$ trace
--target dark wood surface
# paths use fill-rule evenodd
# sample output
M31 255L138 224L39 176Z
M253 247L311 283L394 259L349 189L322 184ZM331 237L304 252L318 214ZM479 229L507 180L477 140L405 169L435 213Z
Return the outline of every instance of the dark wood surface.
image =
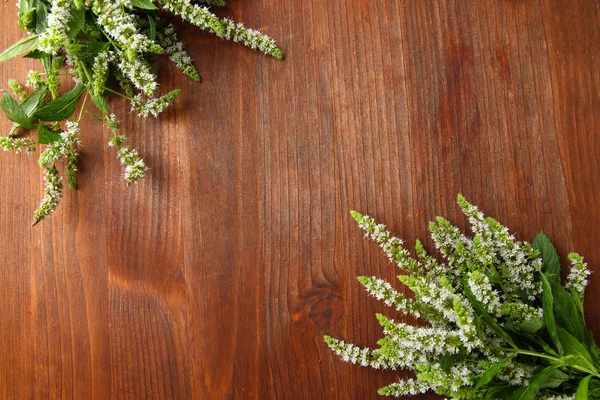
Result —
M589 326L599 335L600 259L600 6L598 0L291 1L275 0L231 1L226 13L277 38L287 57L283 63L185 27L182 33L205 81L198 85L184 78L162 59L157 66L163 89L183 88L178 105L157 121L137 119L124 102L112 101L112 108L123 121L123 128L152 169L140 186L125 188L116 154L105 146L109 133L90 118L82 124L80 190L68 192L53 217L32 228L29 223L42 195L42 176L35 157L0 153L0 399L58 398L375 399L375 390L402 375L346 365L330 353L321 340L326 333L372 347L381 334L374 312L392 313L365 293L355 279L360 273L393 279L398 271L386 262L375 245L364 240L349 215L350 208L373 215L409 243L427 236L427 221L442 214L464 227L466 222L453 202L459 192L528 241L542 228L554 241L563 258L571 249L585 256L595 272L587 296ZM2 2L0 46L4 48L23 35L16 27L14 1ZM35 61L16 60L0 65L0 83L16 76L22 80ZM2 118L0 127L5 133L10 125Z

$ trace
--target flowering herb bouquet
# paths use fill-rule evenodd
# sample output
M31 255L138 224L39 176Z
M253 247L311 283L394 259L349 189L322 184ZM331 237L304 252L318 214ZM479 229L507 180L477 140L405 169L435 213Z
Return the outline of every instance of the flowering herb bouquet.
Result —
M376 315L385 332L376 349L363 348L326 336L325 340L331 349L346 361L375 368L412 369L417 378L401 380L379 390L379 395L406 396L433 391L441 395L459 399L600 399L600 351L585 325L583 299L589 271L581 256L572 252L568 257L571 265L565 285L561 285L559 257L549 239L542 233L537 236L532 245L517 241L506 228L492 218L487 218L460 195L457 201L469 220L475 236L469 237L442 217L430 225L432 240L447 262L442 264L426 252L421 242L416 242L416 258L412 258L400 240L371 218L355 212L351 213L367 236L378 242L388 257L406 273L397 278L414 293L414 298L407 298L382 279L366 277L358 278L369 293L389 306L428 322L423 326L413 326Z
M53 211L62 197L62 179L56 165L59 161L64 163L69 187L75 188L78 157L77 148L80 118L89 99L101 113L88 115L104 122L113 133L107 145L117 148L117 154L125 169L124 175L127 185L135 183L146 174L147 168L136 150L125 144L126 138L119 130L119 121L109 110L107 96L114 93L131 101L132 109L142 117L157 116L171 104L179 94L178 89L156 97L158 86L151 65L157 55L166 54L179 70L195 81L200 81L200 75L177 36L174 26L163 19L170 14L221 38L238 42L279 59L283 56L272 39L259 32L214 15L208 6L225 6L224 0L18 0L18 24L30 34L0 54L0 62L22 55L40 60L45 72L29 71L26 82L27 90L15 80L8 82L20 102L5 91L0 99L0 107L13 123L9 136L0 137L0 148L9 151L33 153L42 145L46 145L39 159L40 166L45 172L45 190L42 203L34 215L34 225ZM59 79L61 75L72 76L76 87L63 94L59 94ZM22 129L37 131L37 137L26 136L16 137ZM83 103L77 118L70 120L79 103Z

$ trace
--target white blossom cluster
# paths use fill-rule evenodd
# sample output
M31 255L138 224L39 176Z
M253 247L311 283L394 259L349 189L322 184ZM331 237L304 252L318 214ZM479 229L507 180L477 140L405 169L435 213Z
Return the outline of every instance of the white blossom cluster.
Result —
M571 263L570 271L567 277L567 281L565 285L566 289L570 289L576 293L582 298L586 287L588 283L587 278L592 272L587 268L587 263L583 263L583 257L576 253L570 253L568 257Z
M206 31L214 34L221 38L238 42L246 46L272 56L278 59L282 59L282 54L276 45L274 40L268 36L256 30L246 28L243 24L234 22L228 19L221 19L216 16L206 7L195 4L190 0L163 0L164 7L175 15L179 15L182 19Z
M26 86L34 90L35 90L39 89L42 83L42 79L41 75L38 71L32 70L30 70L27 75L26 80Z
M415 317L420 318L422 314L429 314L432 310L427 309L423 303L418 303L408 298L394 289L390 283L384 280L374 277L359 277L358 279L372 296L379 300L383 301L386 305L404 313L413 315Z
M333 351L341 357L344 361L363 366L368 366L377 369L395 369L399 366L397 361L386 357L377 350L372 350L367 347L361 348L353 344L329 337L325 337L325 340Z
M469 274L467 281L471 291L477 300L485 306L487 312L494 316L498 317L502 315L502 311L500 295L496 289L494 289L487 276L477 269Z
M258 50L266 54L271 55L277 58L281 58L282 56L280 51L277 47L274 40L268 36L256 30L246 28L242 23L235 23L227 18L222 21L224 29L223 38L243 44L252 49Z
M410 379L400 381L390 385L379 391L379 394L385 396L393 396L397 397L406 396L413 396L419 394L426 393L430 388L429 384L418 379L414 379L410 378Z
M152 96L158 87L158 83L156 81L156 75L152 71L150 64L146 60L141 58L130 59L122 52L117 53L118 67L135 87L146 95L148 96Z
M132 111L139 110L139 116L146 118L150 115L156 117L168 108L180 94L182 92L177 89L164 95L159 98L153 98L145 100L142 95L136 95L132 100Z
M145 164L143 159L139 155L137 151L130 146L125 145L127 138L126 136L118 133L121 124L114 114L109 115L104 123L113 131L114 135L108 142L108 147L118 147L117 154L121 163L124 167L124 171L123 176L127 185L129 186L137 182L144 177L148 169Z
M20 153L24 151L28 153L32 153L36 150L36 146L34 141L29 138L14 138L10 137L0 136L0 148L5 151L13 151L16 153Z
M45 172L45 187L43 199L40 205L34 214L34 225L53 212L62 198L63 180L56 167L56 163L62 160L66 165L67 175L70 187L74 185L77 166L78 153L76 147L79 142L77 135L79 132L79 126L77 122L67 121L65 130L60 133L60 139L50 144L41 154L38 162Z
M383 224L377 224L373 218L368 216L363 216L356 212L352 211L353 217L358 221L359 227L365 231L365 236L370 238L378 243L390 261L396 263L400 268L411 272L415 272L418 265L410 256L410 254L403 246L403 241L391 235L390 233Z
M474 254L477 262L486 266L492 266L501 274L506 283L505 287L508 296L514 298L515 293L522 291L529 294L529 300L535 299L537 295L541 293L541 283L535 278L543 262L529 244L516 241L514 236L510 234L508 229L492 218L485 218L475 205L470 204L463 198L459 198L459 204L469 218L475 237L473 241L475 248Z
M69 29L68 24L71 17L71 11L72 1L68 0L52 0L51 8L47 18L48 24L47 30L40 36L39 43L40 50L55 55L60 51L68 37L67 35Z
M103 30L125 49L135 53L144 53L148 52L161 53L163 49L146 35L139 32L134 14L127 12L126 8L132 9L132 4L131 0L113 0L103 2L97 1L94 6L94 11L98 16L97 23L105 29Z
M53 166L44 170L45 178L45 185L44 194L40 205L34 214L34 220L33 225L37 224L41 220L51 214L56 208L62 198L63 180L56 167Z
M94 62L92 69L92 90L95 96L100 96L105 89L106 81L107 80L110 66L110 63L115 60L115 55L113 51L108 50L101 52L95 57Z
M145 165L144 161L139 156L138 152L134 149L129 146L122 146L118 151L118 155L121 162L125 167L124 178L128 186L138 182L142 178L144 177L148 169Z
M172 24L168 24L163 31L159 31L157 34L158 40L160 44L164 49L166 53L177 68L195 81L200 81L200 76L194 65L192 60L185 49L183 43L179 41L173 25Z
M201 29L208 32L213 33L220 37L223 37L224 31L223 27L219 18L214 15L207 7L194 4L189 0L164 0L164 7L173 14L178 15L184 20L189 23L196 26Z
M430 326L414 326L396 322L382 315L376 315L385 333L377 349L359 348L352 344L326 336L325 341L333 351L349 362L376 368L408 368L415 372L417 379L402 380L379 390L380 395L401 396L423 393L429 390L454 398L477 399L479 395L474 386L485 371L506 359L506 363L497 372L495 379L515 387L526 385L536 372L534 366L526 363L511 350L513 341L479 320L482 312L494 319L499 326L518 331L527 323L534 326L544 320L541 306L540 277L542 261L537 251L527 244L516 241L506 228L491 218L487 218L460 195L458 202L473 227L474 237L468 237L444 218L439 218L431 227L433 242L445 258L446 263L440 262L426 252L422 243L416 242L416 259L402 246L402 241L391 234L384 225L377 224L373 218L352 212L354 218L369 238L378 243L390 261L398 265L405 273L397 278L414 293L414 299L395 289L390 283L375 277L359 277L359 280L372 296L399 311L424 319ZM569 257L572 263L567 287L582 296L590 272L581 257L573 253ZM542 390L539 395L544 396L550 393Z

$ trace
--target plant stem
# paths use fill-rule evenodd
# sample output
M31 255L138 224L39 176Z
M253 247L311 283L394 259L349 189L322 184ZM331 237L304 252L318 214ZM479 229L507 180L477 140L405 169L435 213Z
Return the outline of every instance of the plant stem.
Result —
M502 348L501 350L508 352L512 352L517 354L533 356L533 357L544 358L556 363L561 363L563 362L562 358L551 356L547 354L530 351L520 349L516 349ZM600 378L600 374L597 371L588 369L579 365L572 365L564 364L564 365L596 377Z
M107 87L103 86L103 89L112 93L120 96L128 100L132 101L134 99L126 95L119 92L113 90Z
M85 95L83 103L80 110L79 116L77 122L79 123L82 117L83 111L84 111L87 100L89 93L90 92L86 91L86 95Z

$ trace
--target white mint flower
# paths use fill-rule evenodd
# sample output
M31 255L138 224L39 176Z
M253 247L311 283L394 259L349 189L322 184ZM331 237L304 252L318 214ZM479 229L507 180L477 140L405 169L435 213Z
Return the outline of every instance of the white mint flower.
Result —
M133 7L130 0L114 0L103 2L97 1L94 6L94 11L98 16L98 24L117 42L122 45L123 48L136 53L143 53L147 52L162 53L162 48L144 34L139 33L137 28L134 14L129 13L124 9Z
M117 57L119 60L118 67L137 89L141 91L148 96L152 96L158 86L155 75L151 72L151 67L145 60L141 59L130 60L125 56L123 52L118 52Z
M53 167L45 169L45 188L43 197L40 205L34 214L34 220L33 225L36 224L55 210L62 197L62 191L63 187L62 182L62 177L60 176L56 167L52 166Z
M71 17L71 10L72 2L68 0L53 0L51 6L50 12L47 18L48 24L47 30L40 36L39 43L39 47L42 51L56 55L64 45L68 38L67 34L69 29L68 24Z
M383 396L392 396L397 397L408 396L412 396L426 392L432 388L430 384L426 382L416 379L412 379L403 380L387 386L379 390L379 394Z
M567 281L565 287L575 292L583 299L585 288L588 284L587 277L592 273L587 267L587 263L583 263L583 257L576 253L571 253L568 257L571 263L570 271L567 277Z
M5 151L13 151L18 154L24 151L28 153L33 153L36 149L36 144L32 139L28 138L14 138L10 137L0 136L0 148Z
M26 82L26 86L34 90L36 90L40 88L42 82L42 78L40 73L38 71L30 70L27 75Z
M114 61L115 57L114 52L110 51L102 51L95 57L94 62L92 69L92 89L95 96L100 96L105 88L106 81L108 77L110 62Z
M193 63L191 58L186 51L182 42L178 41L174 26L170 24L162 31L157 33L160 45L164 47L166 54L168 54L170 59L176 66L180 70L195 81L200 81L200 76Z
M130 146L124 146L119 149L118 154L121 163L125 165L124 176L127 185L129 186L135 183L138 183L139 180L144 177L148 169L145 165L144 161L139 156L136 150L131 148Z
M489 313L495 316L500 316L502 313L499 294L491 285L487 276L479 271L474 271L470 273L467 281L472 293L479 302L483 304L487 311Z

